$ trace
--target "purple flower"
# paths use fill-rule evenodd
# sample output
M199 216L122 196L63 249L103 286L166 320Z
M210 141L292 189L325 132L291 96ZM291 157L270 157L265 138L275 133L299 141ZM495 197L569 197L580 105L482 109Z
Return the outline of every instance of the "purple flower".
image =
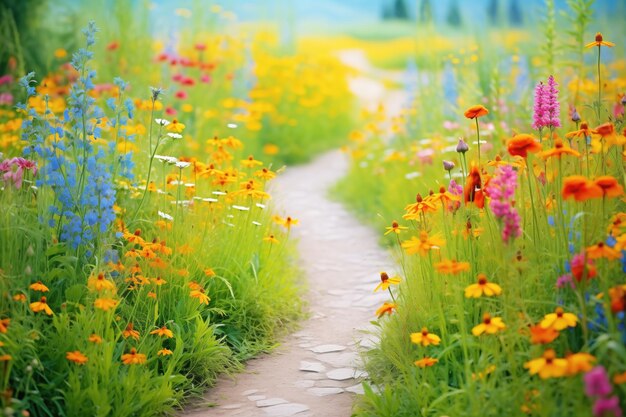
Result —
M609 416L622 417L622 410L619 403L619 399L616 395L608 398L598 398L593 406L593 415L597 417L605 417Z
M545 85L541 82L536 85L535 90L534 101L533 126L532 124L533 129L540 129L546 126L546 112L544 106L546 91Z
M469 149L469 147L465 141L461 138L460 138L456 148L456 151L459 153L466 153Z
M559 288L563 288L568 285L573 289L575 289L575 286L571 275L569 274L564 274L557 279L556 283L556 287Z
M513 200L517 183L517 172L509 165L499 167L486 190L488 194L491 198L489 206L494 215L503 222L502 239L507 244L511 238L519 237L521 235L520 218L519 214L515 208Z
M443 160L443 166L446 171L448 171L452 170L455 166L454 162L446 160Z
M544 96L545 102L545 108L547 112L547 125L553 128L557 128L561 126L560 117L560 104L558 100L558 96L559 90L557 89L558 85L555 80L552 74L548 79L546 95Z
M585 389L585 394L589 397L606 397L613 391L605 369L603 366L596 366L584 375Z
M535 88L534 104L533 123L532 127L535 129L540 129L546 127L556 128L561 126L560 117L560 104L558 100L558 96L559 90L557 89L558 85L552 75L548 79L547 84L540 82Z
M463 187L459 184L453 179L451 179L449 184L448 189L449 192L454 195L459 196L463 195Z

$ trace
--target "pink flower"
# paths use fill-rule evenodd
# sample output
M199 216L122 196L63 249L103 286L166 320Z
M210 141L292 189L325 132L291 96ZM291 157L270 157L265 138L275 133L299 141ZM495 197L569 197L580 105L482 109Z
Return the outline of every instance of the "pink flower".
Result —
M175 93L175 97L179 99L183 100L188 98L188 96L187 92L183 90L180 90Z
M37 174L37 168L35 162L19 157L3 160L0 164L0 173L2 173L2 178L6 183L13 184L15 188L20 189L23 182L24 171L31 171L33 176Z
M558 96L559 90L557 89L558 85L552 75L548 79L547 84L540 82L535 88L534 104L533 123L532 127L535 129L540 129L546 127L556 128L561 126L560 119L560 104L558 100Z
M519 237L521 235L520 218L519 214L515 208L513 200L517 183L517 174L511 165L505 165L498 168L494 176L489 183L486 191L490 198L489 206L494 215L503 222L502 239L507 244L511 238Z
M7 93L0 93L0 105L12 105L13 103L13 97L11 93L5 92Z
M569 274L565 274L557 278L556 285L557 288L563 288L568 285L573 289L575 289L575 286L571 275Z
M200 79L201 82L206 83L210 83L211 81L211 77L207 74L203 74Z
M13 80L13 79L12 75L8 74L5 75L1 76L0 77L0 85L6 84L10 84Z
M622 415L622 410L619 403L619 399L616 395L608 398L598 398L595 402L593 406L593 413L595 417L606 417L610 416L621 417Z
M177 112L174 108L170 107L168 107L165 109L165 113L168 115L173 116L177 114Z
M596 366L584 375L585 389L585 394L589 397L607 397L612 391L612 387L605 369L603 366Z

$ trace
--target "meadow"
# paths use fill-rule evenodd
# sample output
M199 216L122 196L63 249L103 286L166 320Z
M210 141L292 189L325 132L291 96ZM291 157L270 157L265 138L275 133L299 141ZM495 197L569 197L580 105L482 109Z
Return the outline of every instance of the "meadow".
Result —
M298 228L298 213L282 213L271 200L271 183L282 171L340 146L349 160L349 172L329 193L354 211L356 217L380 231L380 244L393 253L399 274L371 271L382 279L372 290L386 292L390 299L371 314L377 346L361 350L368 376L354 402L354 416L533 415L621 416L626 396L626 122L626 58L620 17L603 21L594 17L593 0L570 0L559 15L553 1L546 1L541 22L532 27L496 27L472 33L404 22L388 22L340 33L306 35L286 42L276 26L238 21L234 13L216 4L173 11L185 27L169 38L152 32L145 5L119 1L77 5L65 32L28 31L28 17L50 25L43 16L9 15L9 7L1 7L0 85L0 403L6 416L147 416L176 414L223 376L243 371L246 360L272 350L307 317L306 287L292 230ZM392 115L384 102L365 110L350 89L350 79L360 74L337 59L339 51L361 49L375 68L404 75L405 83L380 79L387 89L403 89L408 100L400 113ZM91 19L110 12L110 20Z

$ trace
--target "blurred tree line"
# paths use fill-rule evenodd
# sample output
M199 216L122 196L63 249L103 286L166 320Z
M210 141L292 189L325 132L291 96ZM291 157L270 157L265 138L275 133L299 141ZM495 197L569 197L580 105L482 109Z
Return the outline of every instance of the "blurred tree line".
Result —
M489 0L485 12L488 22L493 26L497 26L502 24L506 21L509 25L514 27L521 26L524 22L522 10L520 6L519 0ZM384 20L394 19L401 20L413 20L409 7L409 0L383 0L381 16ZM460 9L459 0L450 0L447 7L448 9L445 16L445 20L447 24L453 27L459 27L463 26L463 15ZM415 18L419 23L426 24L433 21L433 12L431 0L417 0Z

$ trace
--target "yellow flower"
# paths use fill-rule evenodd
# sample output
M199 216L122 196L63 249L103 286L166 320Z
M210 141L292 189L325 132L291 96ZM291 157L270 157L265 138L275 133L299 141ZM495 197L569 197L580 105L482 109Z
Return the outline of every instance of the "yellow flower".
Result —
M602 34L599 32L597 32L595 37L595 41L587 44L586 46L585 44L585 48L591 48L595 46L602 47L600 46L612 47L616 45L613 42L605 41L604 42Z
M502 290L500 286L494 283L489 283L485 274L481 273L482 274L478 274L478 280L476 284L472 284L465 288L465 298L480 298L483 294L487 296L496 296L501 294Z
M489 313L485 313L483 317L483 322L479 324L472 329L472 334L475 336L479 336L484 333L490 334L494 334L501 330L504 330L506 327L501 318L497 317L491 317Z
M296 225L299 223L298 219L293 218L289 216L285 218L276 215L274 216L273 217L273 221L278 224L285 227L289 230L291 226Z
M391 227L386 227L386 231L384 235L387 235L393 232L393 233L400 234L403 230L407 230L408 228L404 226L400 226L397 221L393 220Z
M160 277L154 278L153 277L152 281L155 285L159 286L163 285L167 283L167 281L166 281L159 276Z
M380 289L384 291L388 289L390 285L398 285L401 281L399 277L394 277L390 278L386 272L381 272L380 277L381 281L378 285L374 290L374 292L375 292Z
M241 160L241 165L248 168L252 168L256 166L262 166L263 164L263 162L254 159L254 158L251 154L247 159L243 160Z
M67 56L67 52L66 50L62 48L59 48L54 51L54 57L58 59L61 59L66 57Z
M66 359L79 365L83 365L88 361L88 357L84 355L84 354L77 350L75 351L66 353Z
M422 256L426 256L431 249L438 249L445 244L445 241L437 236L429 237L427 232L421 230L419 238L414 236L408 241L402 242L401 247L406 250L407 254L419 254Z
M130 352L121 356L122 362L127 365L138 364L143 364L145 363L147 359L145 354L138 353L135 348L131 348Z
M172 355L173 353L172 351L166 348L160 349L157 353L158 356L165 356Z
M543 353L542 357L534 359L525 363L523 368L529 369L530 374L534 375L538 373L541 379L556 378L566 375L568 367L568 360L556 357L554 349L548 349Z
M42 296L39 302L34 302L30 304L30 309L35 313L43 311L48 315L53 315L53 312L49 306L48 307L47 301L45 296Z
M111 298L97 298L94 302L94 307L100 309L104 311L107 311L113 309L118 305L118 301L115 300Z
M418 360L414 362L415 365L421 368L430 367L437 363L438 359L428 357L424 357L423 359Z
M173 121L166 126L166 130L170 132L176 133L180 133L185 129L185 125L179 122L175 119Z
M275 244L279 243L279 240L275 238L274 234L271 234L263 238L263 242L264 241L274 244L275 242Z
M174 337L173 332L170 330L165 326L161 327L161 328L151 331L150 334L155 334L162 337L170 338Z
M575 327L577 324L577 318L574 314L570 313L565 313L561 307L557 307L554 313L547 314L541 322L540 324L542 328L546 329L551 328L555 330L560 331L568 327Z
M111 281L106 279L104 273L98 273L97 277L91 276L88 280L88 288L95 291L105 291L103 290L115 291L117 286Z
M424 326L421 331L422 332L414 333L410 334L411 342L413 343L421 345L425 347L431 345L429 344L435 345L439 345L440 341L441 341L440 337L434 334L428 332L428 329Z
M44 292L48 292L49 290L50 289L41 282L42 281L37 281L37 282L30 285L30 286L28 287L34 291Z

